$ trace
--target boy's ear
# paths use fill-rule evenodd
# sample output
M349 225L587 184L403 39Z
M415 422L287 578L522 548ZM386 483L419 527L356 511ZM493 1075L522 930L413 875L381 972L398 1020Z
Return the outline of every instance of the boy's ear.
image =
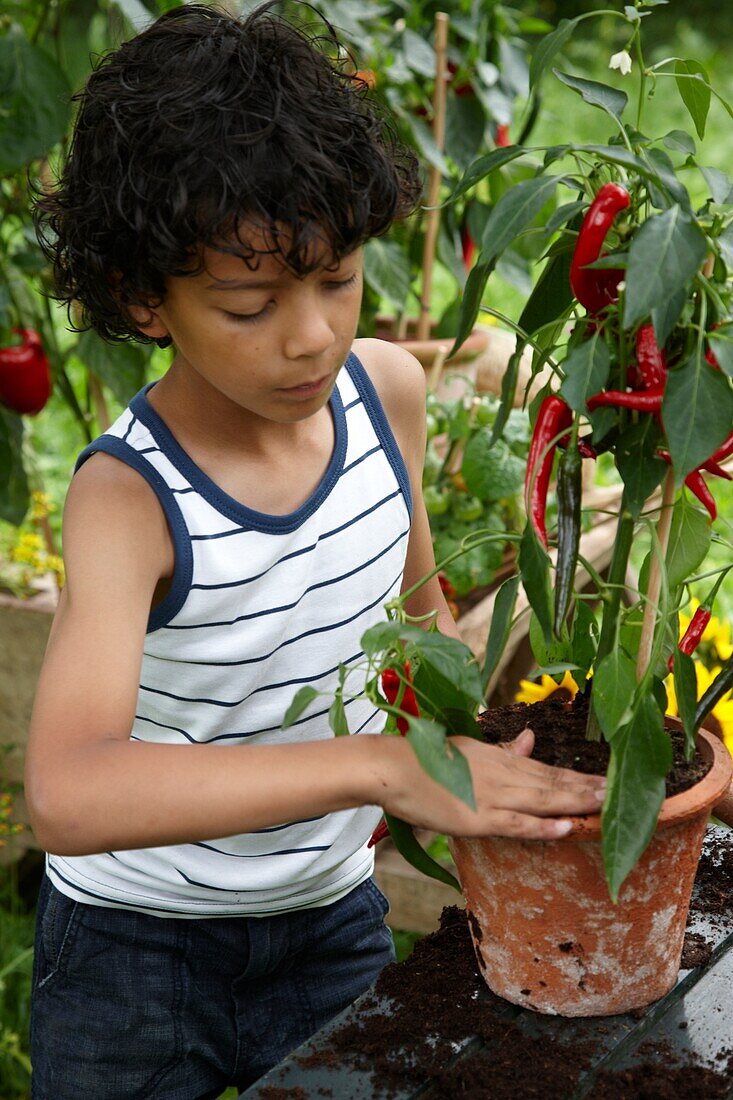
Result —
M168 329L156 311L148 307L130 304L126 307L128 313L140 331L157 341L166 340L161 346L170 346L171 340Z

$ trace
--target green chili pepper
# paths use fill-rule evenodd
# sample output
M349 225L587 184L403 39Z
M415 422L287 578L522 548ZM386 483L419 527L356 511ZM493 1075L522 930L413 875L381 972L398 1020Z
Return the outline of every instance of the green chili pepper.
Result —
M695 719L695 730L700 729L708 715L733 687L733 658L730 658L721 671L713 681L697 704Z
M555 590L555 616L554 629L556 636L560 637L567 613L573 588L579 549L581 518L581 482L582 458L576 442L571 442L560 458L557 483L558 531L558 543Z
M447 870L433 859L421 846L414 835L413 827L401 819L385 813L385 819L392 839L399 852L411 865L424 874L451 886L461 893L461 888L456 878Z

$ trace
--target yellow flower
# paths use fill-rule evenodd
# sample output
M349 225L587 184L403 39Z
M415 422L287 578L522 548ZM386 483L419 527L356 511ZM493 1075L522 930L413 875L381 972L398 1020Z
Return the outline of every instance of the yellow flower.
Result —
M33 491L31 495L32 499L32 509L30 517L31 520L38 520L43 518L51 512L56 510L56 506L52 504L47 493L38 491Z
M548 674L543 674L539 683L522 679L520 683L520 689L514 696L515 701L529 703L538 702L558 692L562 692L561 698L573 699L579 690L578 686L569 671L565 671L562 681L559 685Z
M720 735L729 750L733 755L733 691L728 693L713 709L705 720L704 727L712 733ZM700 699L720 671L720 666L709 670L700 663L695 661L695 666L697 682L697 698ZM671 715L679 717L679 709L674 684L674 677L670 676L665 682L668 698L667 712Z

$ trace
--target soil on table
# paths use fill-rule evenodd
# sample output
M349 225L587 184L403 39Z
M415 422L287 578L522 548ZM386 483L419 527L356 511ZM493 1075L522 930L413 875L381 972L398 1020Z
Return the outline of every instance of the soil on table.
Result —
M606 774L610 758L610 746L606 740L588 741L585 736L588 717L588 699L579 691L573 700L564 700L551 696L534 704L513 703L484 711L477 719L484 740L496 744L513 740L528 726L534 731L535 741L532 758L544 763L588 774ZM671 739L673 751L673 764L666 778L666 798L682 792L701 780L710 769L711 764L703 759L697 748L692 761L687 761L684 753L685 737L683 732L670 728L666 731Z
M407 961L384 968L372 992L362 1002L373 1014L345 1024L330 1034L327 1046L297 1059L304 1066L356 1067L371 1073L381 1095L391 1096L429 1084L425 1097L434 1100L534 1100L570 1100L582 1075L592 1066L598 1054L602 1021L589 1018L587 1039L561 1043L554 1028L544 1035L530 1035L515 1022L516 1008L489 991L478 970L465 910L453 905L442 910L440 930L419 940ZM639 1050L639 1064L630 1070L598 1073L587 1100L664 1100L686 1095L711 1099L727 1096L733 1084L733 1046L721 1052L714 1066L682 1057L664 1043L648 1043ZM584 731L583 699L568 712L551 699L538 704L510 706L513 721L494 728L494 711L482 717L482 728L497 741L512 738L529 723L535 731L538 759L589 773L606 771L602 744L584 752L585 745L563 737L561 728L558 754L555 727L567 724ZM728 929L733 912L733 833L702 852L687 927L697 914ZM667 793L675 793L694 783L709 769L700 758L688 764L684 759L682 738L673 733L675 763ZM697 931L688 935L682 969L704 964L711 947ZM455 1060L458 1047L470 1036L478 1037L472 1045L486 1047Z

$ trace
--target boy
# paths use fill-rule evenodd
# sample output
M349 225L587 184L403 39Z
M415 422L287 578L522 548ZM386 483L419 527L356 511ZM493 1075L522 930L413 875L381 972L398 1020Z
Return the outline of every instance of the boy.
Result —
M384 618L383 603L434 567L431 540L420 490L425 433L423 369L410 355L382 341L355 338L362 296L362 244L414 210L423 191L413 154L388 140L363 88L341 72L299 31L272 16L270 0L242 22L215 8L192 5L170 11L102 62L81 94L72 148L57 191L39 201L37 220L63 299L81 303L85 321L104 337L173 343L174 357L165 377L142 388L118 420L79 455L64 509L63 540L66 575L34 702L25 779L33 830L49 854L38 907L31 1032L34 1098L216 1098L231 1082L244 1089L365 990L394 955L367 842L384 809L417 825L456 834L502 833L554 838L568 828L558 815L597 810L598 781L531 762L532 735L525 731L511 753L457 736L472 770L478 808L474 813L427 777L406 740L379 736L384 721L363 696L348 705L352 737L333 739L321 696L288 731L280 728L286 707L303 682L332 693L339 661L357 661L362 632ZM436 613L440 630L457 631L435 580L412 599L412 614Z

